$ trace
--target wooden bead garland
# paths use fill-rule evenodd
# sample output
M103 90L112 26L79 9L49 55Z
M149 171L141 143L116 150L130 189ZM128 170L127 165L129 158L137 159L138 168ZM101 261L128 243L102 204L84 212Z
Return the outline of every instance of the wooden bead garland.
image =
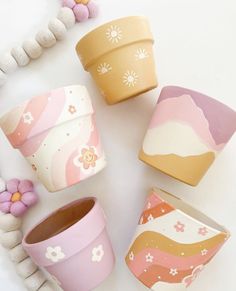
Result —
M55 289L44 273L43 273L31 259L25 251L22 246L22 239L23 235L21 230L22 222L22 217L17 217L10 213L0 214L0 228L1 232L0 237L0 242L4 248L6 248L9 252L9 256L11 260L16 266L16 271L19 276L23 279L26 287L30 291L54 291ZM6 184L4 180L0 176L0 193L6 192Z
M59 11L57 17L49 21L48 27L39 31L34 38L24 41L22 46L18 46L14 47L11 51L0 57L0 87L6 83L8 75L12 73L16 70L18 66L23 67L29 64L31 60L38 59L43 53L43 49L47 49L54 46L56 42L64 39L66 35L67 29L71 28L75 25L76 21L81 22L85 21L89 18L93 18L97 16L98 12L98 7L93 0L63 0L62 3L63 7Z

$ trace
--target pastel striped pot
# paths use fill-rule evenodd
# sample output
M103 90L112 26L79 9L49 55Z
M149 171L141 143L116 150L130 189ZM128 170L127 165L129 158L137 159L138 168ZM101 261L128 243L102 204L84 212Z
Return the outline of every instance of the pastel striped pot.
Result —
M236 128L236 112L222 103L198 92L183 88L174 86L170 86L162 89L159 99L144 140L139 156L141 160L159 170L183 182L193 186L197 185L205 174L217 156L223 149L235 132Z
M76 49L78 55L85 70L89 72L96 83L101 93L109 104L114 104L138 95L157 87L157 80L153 52L153 38L147 18L139 16L131 16L112 21L101 26L89 33L78 42Z
M114 265L114 255L110 240L107 233L104 213L96 198L84 198L73 202L54 212L40 222L27 233L23 240L23 247L37 265L43 268L50 273L55 282L65 291L88 291L93 289L103 282L108 275L112 272Z
M133 274L147 287L155 291L183 291L192 284L199 274L217 253L229 237L230 235L227 230L203 214L182 201L178 198L168 193L158 189L152 189L147 199L147 202L140 218L138 226L126 258L126 264Z
M88 93L85 87L81 86L67 86L69 87L60 88L33 98L14 109L1 118L0 124L3 131L13 147L19 149L23 155L31 165L38 177L49 191L54 192L66 188L94 175L105 167L106 163L104 154L96 126L94 115L94 110Z

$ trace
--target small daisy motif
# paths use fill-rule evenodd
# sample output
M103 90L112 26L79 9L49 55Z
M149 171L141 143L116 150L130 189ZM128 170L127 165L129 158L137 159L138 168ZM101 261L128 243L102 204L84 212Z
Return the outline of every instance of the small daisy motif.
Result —
M146 262L152 263L154 258L154 256L153 256L149 253L144 257L146 258Z
M104 251L102 243L101 245L97 245L99 246L93 248L92 253L92 262L101 262L102 259L104 255Z
M176 276L178 273L177 269L175 269L171 268L169 274L173 276Z
M76 106L70 105L69 104L68 112L71 114L73 114L77 112L76 108L74 107Z
M147 49L139 48L136 52L135 56L136 60L142 60L149 57L149 55L147 51L145 50Z
M132 252L130 252L129 256L129 260L132 261L134 260L134 253Z
M206 227L201 227L203 228L199 228L198 233L198 234L203 236L207 235L208 231Z
M204 256L208 254L208 250L207 249L203 249L202 251L201 249L201 255Z
M154 217L150 214L148 217L148 221L153 221L154 219Z
M88 170L90 168L94 168L96 167L96 163L98 159L98 157L96 153L96 149L93 147L89 147L87 148L83 148L79 156L75 157L73 161L75 166L80 167L82 163L82 165L84 170Z
M131 87L133 87L137 84L138 80L138 76L135 72L131 70L130 72L129 70L124 74L123 78L123 82L126 86Z
M99 65L97 69L98 74L101 75L107 74L108 72L112 70L112 68L110 64L106 63L103 63Z
M115 25L111 25L107 30L106 32L106 36L109 41L114 44L119 42L122 38L122 31L119 27Z
M55 263L65 258L65 254L63 252L61 247L59 246L55 246L57 247L47 247L47 250L45 256L46 258Z
M178 232L184 232L185 230L185 225L179 221L178 221L176 225L174 225L174 227L177 233Z
M34 120L34 119L31 112L26 112L28 113L24 113L23 116L23 122L26 124L30 125Z

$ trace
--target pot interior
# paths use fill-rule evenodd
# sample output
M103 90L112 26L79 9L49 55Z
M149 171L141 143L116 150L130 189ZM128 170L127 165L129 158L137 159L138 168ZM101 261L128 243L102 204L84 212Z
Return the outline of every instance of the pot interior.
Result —
M154 189L154 192L159 196L166 202L173 207L178 210L179 209L180 210L187 215L200 222L208 226L221 232L228 232L224 227L220 225L210 218L203 213L194 208L177 197L169 193L162 190L156 189Z
M86 198L88 199L79 200L75 203L70 204L58 210L44 220L33 229L29 233L26 237L25 242L28 244L34 244L48 239L64 231L76 223L88 214L95 205L95 199L91 198Z

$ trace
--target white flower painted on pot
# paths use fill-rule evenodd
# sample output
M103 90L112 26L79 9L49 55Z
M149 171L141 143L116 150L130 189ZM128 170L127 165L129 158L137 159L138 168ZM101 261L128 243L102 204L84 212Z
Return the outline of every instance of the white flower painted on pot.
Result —
M152 263L154 258L154 256L153 256L149 253L144 257L146 258L146 262L148 262Z
M149 55L147 51L145 50L147 49L139 48L136 52L135 56L136 60L142 60L149 57Z
M202 251L201 249L201 255L204 256L208 254L208 250L207 249L203 249Z
M171 268L169 274L173 276L179 275L178 274L178 273L177 269L175 269Z
M112 68L110 64L106 63L103 63L99 65L97 69L97 72L100 74L98 75L103 75L107 73L112 70Z
M28 113L24 113L23 116L23 121L25 124L29 124L30 125L34 119L31 112L26 112Z
M154 218L151 213L148 217L148 221L153 221L154 219Z
M134 260L134 254L135 253L131 252L129 254L129 260L132 261Z
M106 37L107 35L108 40L114 44L114 43L118 43L122 38L122 33L121 29L117 26L116 25L112 25L107 29L106 33Z
M102 244L98 246L94 248L93 247L92 254L92 261L95 262L101 262L102 259L104 255L104 251L103 246Z
M124 74L123 79L123 83L129 87L134 87L137 83L138 79L138 76L134 71L130 70L132 71L128 71Z
M45 255L47 259L48 259L55 263L65 258L65 254L63 253L61 247L59 246L55 246L57 247L47 247L47 250Z

